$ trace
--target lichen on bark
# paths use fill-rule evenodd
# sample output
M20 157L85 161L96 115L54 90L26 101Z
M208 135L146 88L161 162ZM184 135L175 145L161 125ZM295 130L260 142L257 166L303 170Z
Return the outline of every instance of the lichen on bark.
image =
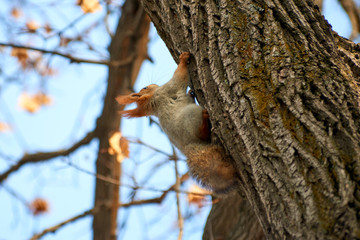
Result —
M183 51L189 51L193 56L190 63L192 84L199 100L209 111L214 133L232 158L238 169L241 183L241 190L253 208L268 239L288 238L303 239L354 239L360 237L360 77L359 46L337 35L311 0L297 0L281 1L277 0L209 1L142 0L145 8L175 59Z

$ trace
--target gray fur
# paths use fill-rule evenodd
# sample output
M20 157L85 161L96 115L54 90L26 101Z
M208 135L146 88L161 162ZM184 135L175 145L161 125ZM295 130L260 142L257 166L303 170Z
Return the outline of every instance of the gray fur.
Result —
M154 115L158 117L162 128L174 145L188 157L187 161L191 175L200 183L218 193L228 192L236 186L236 173L235 169L230 162L223 149L219 146L211 144L200 138L200 128L203 122L203 108L195 103L193 98L185 93L188 85L189 78L186 61L188 60L189 52L179 58L181 61L171 80L162 86L151 85L147 88L145 88L134 96L151 96L144 102L139 105L147 115ZM136 117L145 115L135 115Z

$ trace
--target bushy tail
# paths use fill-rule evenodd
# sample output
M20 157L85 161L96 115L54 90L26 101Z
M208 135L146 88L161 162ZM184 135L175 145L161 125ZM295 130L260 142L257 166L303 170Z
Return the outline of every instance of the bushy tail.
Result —
M221 194L227 193L236 188L237 183L237 179L236 170L229 160L224 151L220 146L209 144L190 144L185 147L184 153L188 158L187 162L189 169L190 173L199 183L205 187L209 188L216 193Z

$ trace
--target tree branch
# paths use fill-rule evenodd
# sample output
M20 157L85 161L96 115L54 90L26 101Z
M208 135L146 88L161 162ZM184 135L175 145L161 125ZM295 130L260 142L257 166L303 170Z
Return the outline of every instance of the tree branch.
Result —
M248 206L253 207L268 239L355 239L360 231L358 213L360 209L359 204L360 176L359 171L360 143L359 75L357 50L332 31L331 27L311 1L292 0L284 1L233 1L184 1L160 0L156 1L142 0L143 5L173 56L182 51L190 51L193 57L189 68L194 91L209 112L213 126L212 132L232 158L238 171L241 190L249 201ZM224 213L233 205L225 205L217 212ZM217 217L214 224L222 225Z
M28 201L21 195L13 189L12 188L8 186L3 183L1 184L0 185L0 189L2 188L8 192L11 196L18 200L27 208L29 208L30 205Z
M180 190L181 179L179 178L178 163L177 161L178 159L176 155L176 152L174 147L171 148L173 148L174 164L176 178L176 182L174 186L174 188L176 192L176 201L177 209L178 223L179 231L178 240L182 240L183 236L184 220L181 213L180 200L180 195L178 191Z
M107 183L109 183L118 186L129 188L135 190L140 190L158 192L168 192L169 190L184 194L191 194L201 196L206 196L210 194L198 193L177 189L175 189L175 185L173 185L171 189L165 190L149 187L136 186L122 183L120 183L120 181L113 178L109 177L93 172L89 171L74 164L70 162L67 162L68 165L83 173L88 174L95 177L95 178ZM189 175L190 174L186 173L180 177L180 183L182 183L188 179L189 179Z
M352 31L350 36L349 37L350 41L351 40L355 39L358 35L360 30L360 18L358 9L354 1L352 0L338 0L341 5L347 14L351 22L352 26Z
M31 239L31 240L35 240L39 239L48 233L54 233L59 229L64 226L75 221L85 217L89 215L92 215L104 208L108 208L111 207L112 203L110 202L104 202L84 212L67 220L60 223L54 226L48 228L44 230L40 233L39 234L35 234ZM174 184L168 189L163 192L159 197L141 200L136 200L126 203L120 203L119 202L118 207L124 207L124 208L141 205L150 204L157 204L161 203L169 192L174 190L176 184ZM183 181L187 179L188 175L186 174L180 178L180 181Z
M103 206L99 206L96 208L94 208L86 211L81 214L78 215L71 218L56 225L52 227L48 228L44 230L40 233L38 234L36 234L30 239L33 240L39 239L43 236L50 232L55 233L59 228L77 220L87 216L94 213L94 212L102 207Z
M93 132L90 132L82 139L69 148L64 150L57 151L51 152L41 152L33 154L25 154L17 163L13 165L6 171L0 175L0 183L4 181L10 174L14 172L20 168L24 165L29 163L33 163L45 161L56 157L69 155L71 153L78 149L78 148L91 142L92 139L96 137L95 131L91 131Z
M166 152L152 146L146 143L139 139L135 138L131 139L132 138L127 138L127 139L130 143L139 144L148 148L154 151L162 154L170 158L174 157L173 156L173 155L166 153Z
M56 55L69 59L71 63L84 63L97 64L118 67L124 66L129 64L134 60L135 56L133 55L129 56L127 59L120 61L100 61L85 59L75 57L69 54L65 54L57 51L52 50L48 50L34 47L20 45L9 43L4 43L0 42L0 46L11 47L15 48L31 50L41 52L43 53Z

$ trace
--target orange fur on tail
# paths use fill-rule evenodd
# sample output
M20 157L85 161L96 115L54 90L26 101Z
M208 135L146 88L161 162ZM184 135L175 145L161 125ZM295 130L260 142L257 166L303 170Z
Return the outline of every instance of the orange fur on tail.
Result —
M153 84L143 88L138 93L134 93L116 98L119 103L124 105L134 103L138 106L133 109L119 112L126 117L131 118L153 115L157 117L162 128L174 145L186 155L190 173L198 182L212 190L216 193L222 195L228 193L237 188L238 180L237 171L232 164L231 160L222 147L211 143L211 127L208 111L195 103L194 98L188 95L186 91L190 78L188 70L188 64L190 57L190 53L186 52L179 56L180 62L172 78L165 84L161 86Z

